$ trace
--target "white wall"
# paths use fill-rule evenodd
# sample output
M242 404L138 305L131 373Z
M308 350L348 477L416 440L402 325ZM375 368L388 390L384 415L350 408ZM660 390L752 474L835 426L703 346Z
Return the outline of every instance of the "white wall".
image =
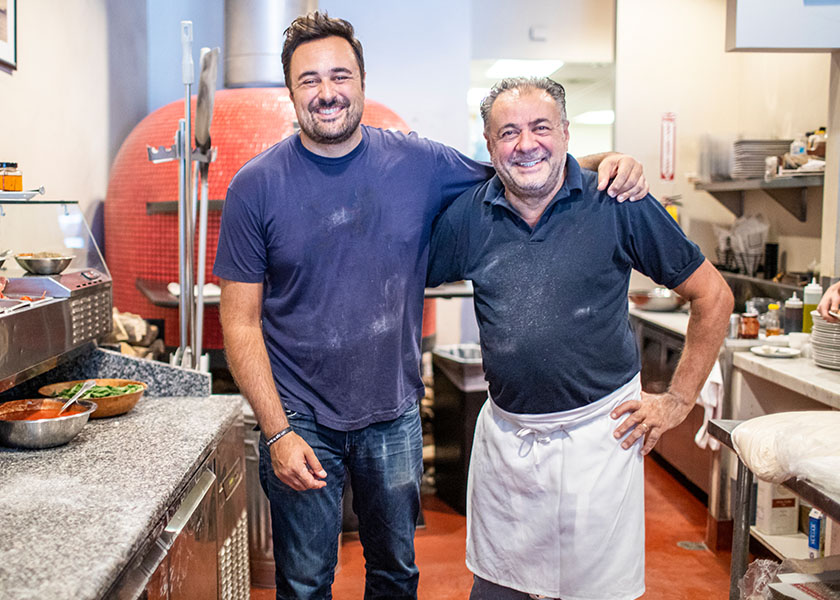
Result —
M788 137L824 125L828 114L828 90L829 58L828 54L728 53L724 51L726 0L617 0L616 77L616 149L642 159L654 195L681 194L684 205L681 211L683 227L709 257L714 257L714 240L710 223L730 224L735 218L706 192L695 191L684 175L698 171L700 141L704 134L728 139ZM801 224L761 191L747 194L746 213L763 212L771 222L770 241L777 241L787 254L789 270L805 270L812 259L819 256L821 206L819 190L810 191L807 223ZM659 181L659 136L661 116L666 112L677 113L676 180L671 184Z
M0 112L3 116L3 134L0 138L0 160L18 161L23 171L25 188L46 187L46 198L78 200L88 219L97 228L94 214L106 191L108 170L121 140L145 113L145 80L136 78L137 70L145 65L145 15L143 6L118 0L65 0L58 11L55 2L47 0L27 0L17 3L17 71L0 72Z

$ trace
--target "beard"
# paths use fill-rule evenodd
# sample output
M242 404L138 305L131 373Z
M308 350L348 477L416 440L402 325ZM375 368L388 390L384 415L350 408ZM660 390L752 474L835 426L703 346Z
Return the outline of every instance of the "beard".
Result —
M319 144L340 144L348 140L358 128L361 121L363 110L363 105L355 105L346 98L340 97L327 102L319 99L310 103L307 111L300 120L299 125L301 129L310 139ZM319 109L335 108L344 109L343 118L339 121L324 123L314 115Z
M504 162L492 156L492 161L495 169L504 185L505 189L519 198L525 198L542 199L554 193L558 184L561 180L565 169L565 153L561 159L552 161L550 156L514 156ZM528 174L517 173L515 163L528 162L541 158L546 158L542 173ZM548 167L547 172L544 166Z

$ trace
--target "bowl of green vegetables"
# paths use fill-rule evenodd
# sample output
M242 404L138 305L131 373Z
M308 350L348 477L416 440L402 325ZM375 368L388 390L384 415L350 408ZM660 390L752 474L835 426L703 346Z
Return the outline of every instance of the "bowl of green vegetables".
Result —
M94 418L110 417L123 414L131 410L137 403L148 386L144 383L135 380L102 378L104 379L95 379L96 385L82 395L81 399L94 401L98 407L89 417ZM79 390L86 380L81 380L56 383L42 387L38 390L41 395L56 398L68 399Z

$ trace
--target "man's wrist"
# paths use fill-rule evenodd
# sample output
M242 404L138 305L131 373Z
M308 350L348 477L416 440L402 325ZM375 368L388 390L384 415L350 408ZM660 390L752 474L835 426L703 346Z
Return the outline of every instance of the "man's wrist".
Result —
M293 432L292 426L288 426L283 429L272 436L267 440L267 446L269 447L287 435Z
M688 400L688 394L672 389L668 389L667 393L674 397L677 401L679 403L686 406L694 404L693 400Z

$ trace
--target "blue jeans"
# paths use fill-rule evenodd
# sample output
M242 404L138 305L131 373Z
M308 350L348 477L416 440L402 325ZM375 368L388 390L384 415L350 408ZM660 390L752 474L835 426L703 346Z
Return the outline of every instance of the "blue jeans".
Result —
M419 574L415 564L414 543L415 525L420 508L420 481L422 473L422 434L418 406L414 406L396 420L373 424L358 430L343 432L318 425L312 418L293 412L287 412L291 426L312 448L327 474L326 487L302 492L293 490L280 481L273 472L268 448L262 435L260 443L260 479L270 503L276 574L276 600L332 598L331 586L337 560L338 540L341 529L341 503L346 471L349 475L353 493L353 508L359 518L359 533L366 563L365 600L384 599L415 599Z

